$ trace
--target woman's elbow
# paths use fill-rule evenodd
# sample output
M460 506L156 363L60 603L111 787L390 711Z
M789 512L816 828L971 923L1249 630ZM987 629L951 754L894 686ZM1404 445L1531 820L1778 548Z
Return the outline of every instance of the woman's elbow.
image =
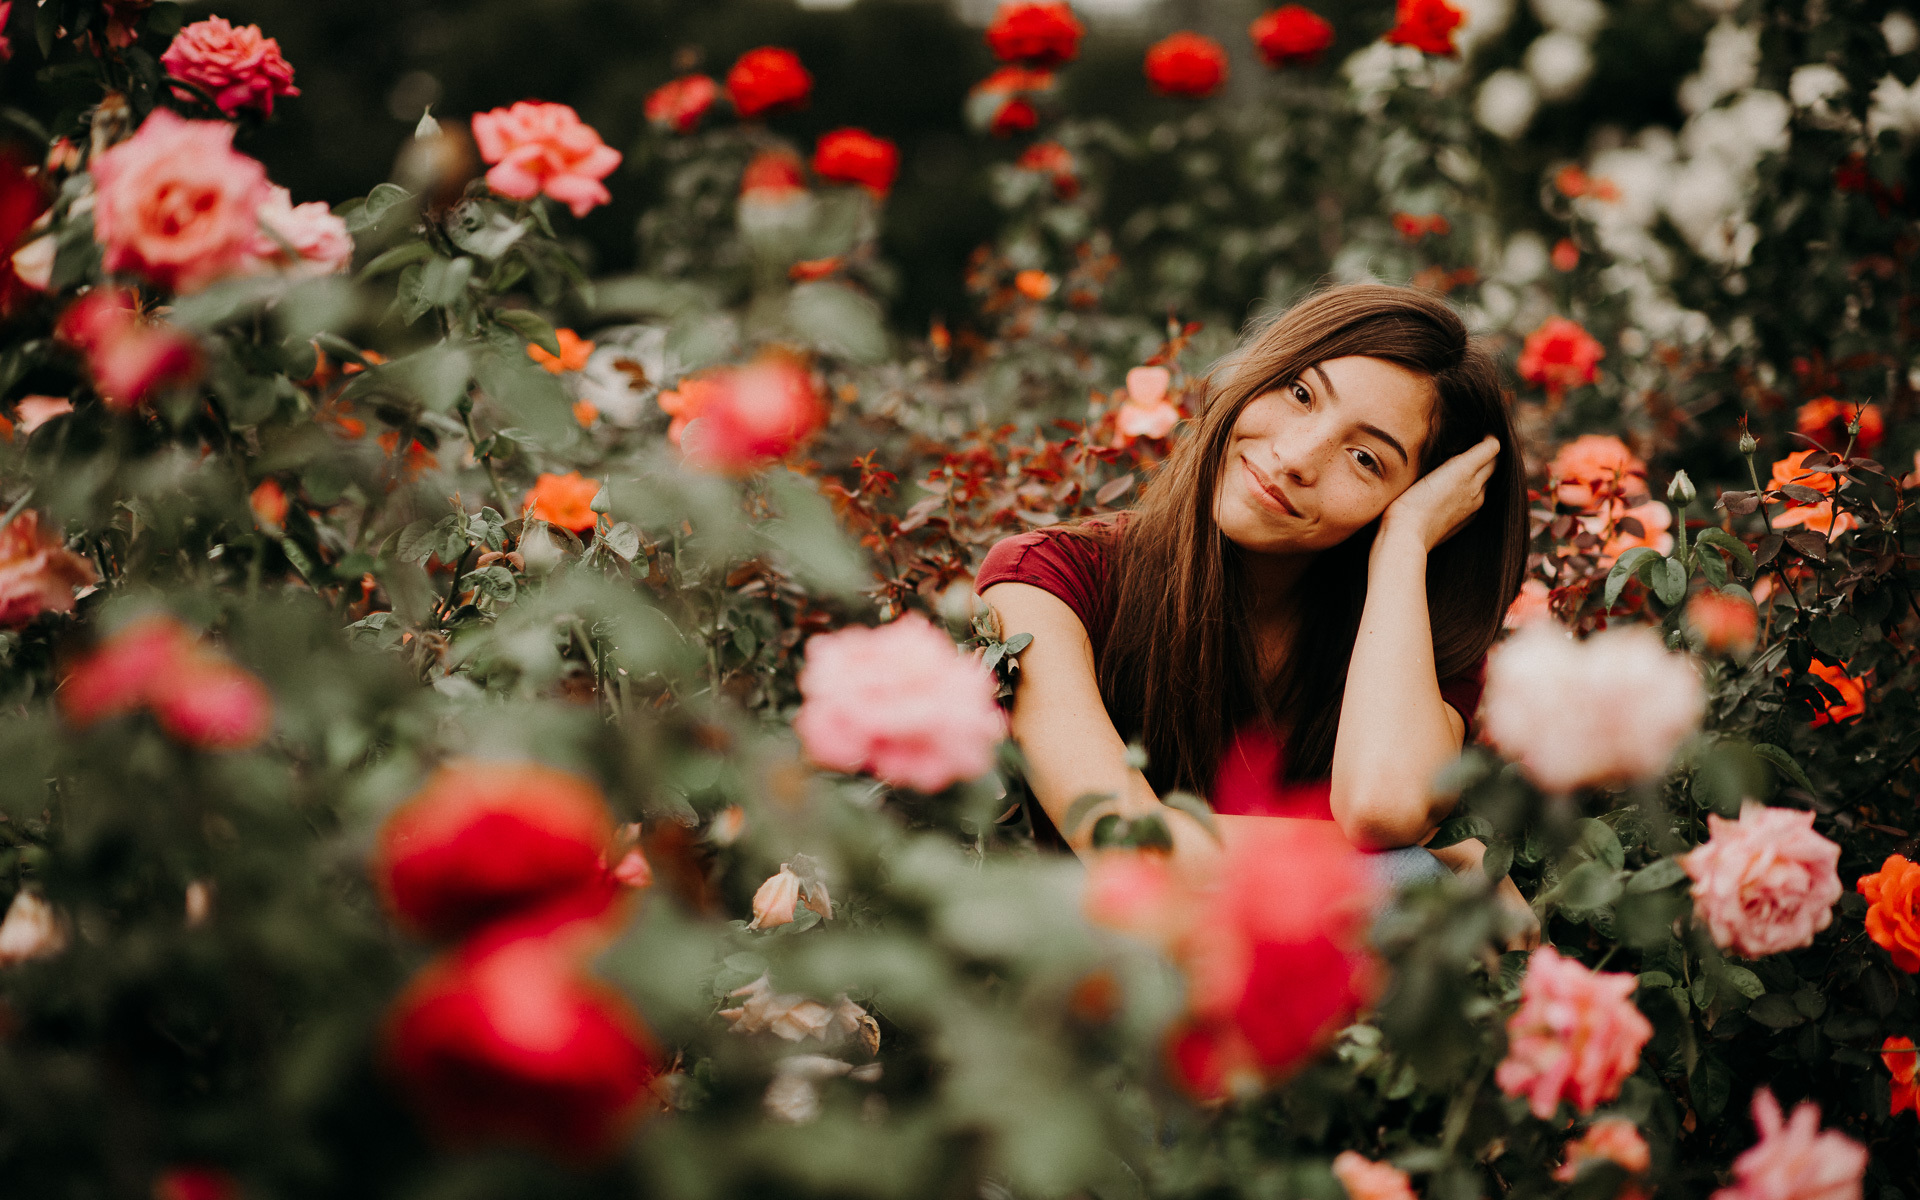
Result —
M1358 793L1342 794L1336 790L1331 805L1335 820L1344 835L1353 845L1364 850L1395 849L1419 844L1436 828L1437 816L1424 797L1411 802L1406 796Z

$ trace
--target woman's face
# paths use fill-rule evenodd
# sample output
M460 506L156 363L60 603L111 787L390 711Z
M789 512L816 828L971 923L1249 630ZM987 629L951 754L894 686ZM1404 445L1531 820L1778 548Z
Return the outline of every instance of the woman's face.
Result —
M1258 553L1297 553L1323 550L1339 544L1372 522L1418 478L1418 464L1430 432L1435 401L1430 378L1386 360L1350 355L1315 364L1296 379L1247 402L1231 432L1215 498L1214 519L1224 535L1244 549Z

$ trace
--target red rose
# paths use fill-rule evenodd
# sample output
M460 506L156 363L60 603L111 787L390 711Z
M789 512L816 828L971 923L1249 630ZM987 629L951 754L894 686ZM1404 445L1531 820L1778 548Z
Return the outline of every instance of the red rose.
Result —
M121 411L136 407L155 391L191 381L198 373L200 358L197 343L165 322L144 319L137 310L137 299L132 291L101 285L81 296L62 314L56 326L56 338L82 351L96 390L110 407Z
M1202 98L1212 93L1227 76L1228 60L1224 49L1212 39L1190 32L1178 32L1153 45L1147 52L1144 64L1145 73L1151 85L1163 95L1192 98Z
M1070 199L1078 193L1080 184L1077 174L1077 164L1072 152L1056 142L1038 142L1026 149L1015 164L1017 168L1051 176L1056 195L1063 199Z
M1288 4L1264 14L1251 24L1249 32L1261 56L1268 65L1276 68L1292 63L1309 63L1318 58L1334 41L1333 26L1316 13L1298 4Z
M1458 52L1453 40L1456 28L1464 21L1464 15L1445 0L1398 0L1395 24L1384 37L1387 42L1412 46L1424 53L1439 56L1454 56Z
M1006 137L1018 133L1030 131L1038 126L1039 113L1030 102L1021 97L1010 101L1001 106L994 115L989 128L993 136Z
M743 195L756 192L785 194L805 190L806 184L803 165L797 155L790 151L781 149L761 152L751 159L742 173L741 190Z
M666 83L651 93L644 104L643 111L646 118L658 128L684 134L694 129L718 97L719 87L713 79L703 74L693 74Z
M71 669L58 692L61 706L74 724L81 726L148 707L164 730L177 741L204 750L235 750L258 744L270 733L273 720L272 695L256 677L198 639L174 618L163 614L141 618L108 639Z
M787 455L824 423L825 411L806 367L777 354L742 367L724 369L711 374L697 411L688 413L679 444L688 461L700 469L741 474Z
M464 761L443 766L382 826L370 870L397 922L427 937L455 937L490 922L580 894L605 894L605 856L614 836L612 818L596 786L576 775L536 764Z
M835 182L859 184L878 196L884 196L891 188L899 172L899 151L892 141L874 136L861 129L849 128L833 131L822 136L817 144L813 164L814 171L823 179Z
M1034 66L1055 66L1075 59L1084 28L1067 3L1017 0L1002 5L986 32L986 40L993 53L1002 61L1023 63Z
M1397 232L1408 241L1416 242L1428 235L1444 236L1450 232L1450 223L1444 215L1438 214L1419 215L1401 212L1393 214L1392 223Z
M620 994L582 973L569 949L551 938L513 933L481 937L423 969L395 1002L385 1025L386 1060L434 1133L449 1144L478 1145L501 1141L528 1146L570 1161L598 1159L616 1151L642 1113L647 1084L659 1071L659 1054L638 1015Z
M799 106L807 100L812 86L812 77L792 51L776 47L762 47L744 53L728 72L725 87L730 101L741 118L750 119L769 112Z
M1527 336L1517 365L1519 374L1527 382L1556 393L1594 382L1597 377L1597 362L1604 357L1604 348L1575 321L1558 316L1548 318L1539 328Z
M968 95L967 114L970 124L998 136L1027 131L1037 126L1040 115L1029 97L1050 92L1056 84L1054 73L1046 70L1032 70L1022 67L1001 67L973 87Z
M1884 439L1885 423L1880 408L1874 404L1856 405L1839 401L1830 396L1820 396L1802 405L1796 414L1796 430L1821 446L1837 453L1845 449L1849 443L1848 425L1858 418L1858 432L1853 438L1854 451L1861 454L1868 453Z

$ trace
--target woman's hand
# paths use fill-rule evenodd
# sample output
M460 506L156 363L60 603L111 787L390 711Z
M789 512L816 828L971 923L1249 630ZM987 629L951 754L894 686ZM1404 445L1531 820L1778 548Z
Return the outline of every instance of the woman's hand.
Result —
M1542 928L1538 916L1519 891L1510 876L1503 876L1494 890L1494 900L1498 908L1506 918L1510 931L1505 946L1507 951L1529 951L1538 947L1541 941Z
M1490 434L1477 445L1441 464L1402 493L1384 512L1376 545L1397 539L1417 539L1422 548L1429 551L1463 527L1483 505L1486 487L1501 451L1498 440Z

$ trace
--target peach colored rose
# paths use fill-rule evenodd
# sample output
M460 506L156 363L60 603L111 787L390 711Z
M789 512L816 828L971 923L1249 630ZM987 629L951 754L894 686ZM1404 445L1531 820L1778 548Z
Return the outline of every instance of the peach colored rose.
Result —
M1006 732L1005 716L995 699L996 685L991 672L956 649L949 637L916 613L877 628L850 628L813 637L806 644L806 662L798 680L803 702L793 724L810 759L822 766L842 772L867 771L890 783L932 793L988 772Z
M1645 464L1617 438L1609 435L1588 434L1562 446L1548 466L1549 483L1559 503L1583 513L1600 513L1608 502L1643 496L1648 493Z
M257 264L288 270L295 275L313 277L341 273L349 267L356 247L343 219L335 215L325 203L316 201L294 206L288 189L272 186L258 213L262 228L251 251Z
M40 515L31 508L20 512L0 532L0 627L21 628L45 612L70 613L76 605L74 589L98 583L100 578L91 561L66 549L62 539L40 528Z
M1868 1156L1866 1148L1838 1131L1820 1129L1820 1109L1810 1101L1799 1104L1787 1119L1771 1091L1763 1087L1754 1093L1751 1110L1760 1134L1759 1142L1741 1154L1733 1163L1734 1184L1714 1192L1711 1200L1859 1200Z
M1527 1096L1531 1113L1542 1120L1551 1118L1564 1098L1583 1114L1614 1098L1638 1064L1641 1050L1652 1035L1652 1026L1631 1001L1638 979L1632 974L1593 972L1575 959L1561 957L1550 945L1533 951L1523 983L1521 1005L1508 1022L1509 1051L1496 1072L1496 1082L1507 1096Z
M271 116L275 98L301 94L293 84L294 69L282 55L276 38L264 37L258 25L234 26L221 17L215 16L182 27L160 59L171 77L193 84L212 96L217 107L230 118L247 108L255 108L264 116Z
M754 917L747 928L762 929L793 923L800 896L801 882L797 876L783 864L780 871L763 882L754 895L752 905Z
M1751 959L1811 945L1816 934L1831 924L1832 908L1844 893L1836 870L1841 847L1813 830L1813 812L1769 807L1747 800L1736 822L1708 814L1709 840L1684 857L1683 864L1693 883L1694 911L1719 947Z
M1515 629L1535 621L1551 617L1551 589L1546 583L1536 578L1529 578L1524 581L1504 618L1504 626L1509 629Z
M581 121L574 109L564 104L523 101L472 117L473 134L484 162L492 165L485 178L496 194L527 201L542 193L568 206L577 218L594 207L611 201L611 195L601 181L623 161L620 153L604 144L596 131Z
M1124 446L1139 437L1155 439L1167 437L1182 416L1179 406L1165 399L1171 383L1171 372L1165 367L1147 366L1130 369L1126 378L1127 399L1115 413L1115 445Z
M1688 625L1702 637L1705 650L1712 654L1726 654L1742 660L1755 648L1759 627L1758 615L1754 602L1726 592L1707 590L1695 594L1686 604L1685 617Z
M1667 506L1655 500L1630 507L1623 500L1613 500L1604 504L1602 514L1577 517L1578 526L1603 541L1595 560L1598 566L1607 567L1630 548L1645 546L1663 554L1670 553L1675 542L1671 533L1672 513ZM1632 521L1639 531L1628 525L1627 521Z
M67 944L67 924L46 901L32 892L23 889L16 892L0 925L0 968L58 954Z
M1331 1169L1351 1200L1417 1200L1406 1173L1388 1164L1370 1161L1356 1152L1349 1150L1341 1153L1332 1161Z
M258 215L272 188L260 163L231 149L235 127L224 121L188 121L165 109L156 109L132 138L95 156L91 165L97 196L94 213L95 237L105 249L103 264L108 272L136 272L161 287L190 293L247 264L258 235Z
M1643 627L1609 630L1579 642L1555 622L1536 622L1517 631L1490 655L1481 712L1484 735L1502 754L1519 762L1536 783L1553 791L1657 777L1680 746L1696 730L1705 706L1699 675L1686 655L1667 652L1658 635Z
M1612 1161L1631 1174L1638 1174L1647 1170L1652 1162L1649 1147L1633 1122L1623 1118L1606 1118L1594 1122L1582 1138L1567 1145L1564 1163L1555 1171L1554 1178L1562 1182L1574 1182L1583 1164L1594 1161Z
M1895 966L1908 973L1920 973L1920 865L1909 861L1903 855L1893 854L1886 859L1878 872L1861 876L1855 887L1869 902L1865 923L1869 937L1889 953Z
M1788 498L1786 510L1771 517L1773 528L1780 529L1798 525L1831 537L1857 527L1858 521L1851 513L1836 512L1833 500L1809 502ZM1790 484L1806 487L1823 494L1831 494L1835 489L1834 475L1805 468L1802 463L1816 451L1809 449L1796 452L1773 464L1768 485L1769 490L1778 490Z
M770 1032L785 1040L797 1042L811 1037L823 1041L836 1041L862 1032L872 1019L861 1006L842 995L831 1005L799 995L774 993L768 976L764 975L733 992L729 995L741 1001L736 1007L721 1010L719 1015L728 1020L732 1031L743 1034Z

